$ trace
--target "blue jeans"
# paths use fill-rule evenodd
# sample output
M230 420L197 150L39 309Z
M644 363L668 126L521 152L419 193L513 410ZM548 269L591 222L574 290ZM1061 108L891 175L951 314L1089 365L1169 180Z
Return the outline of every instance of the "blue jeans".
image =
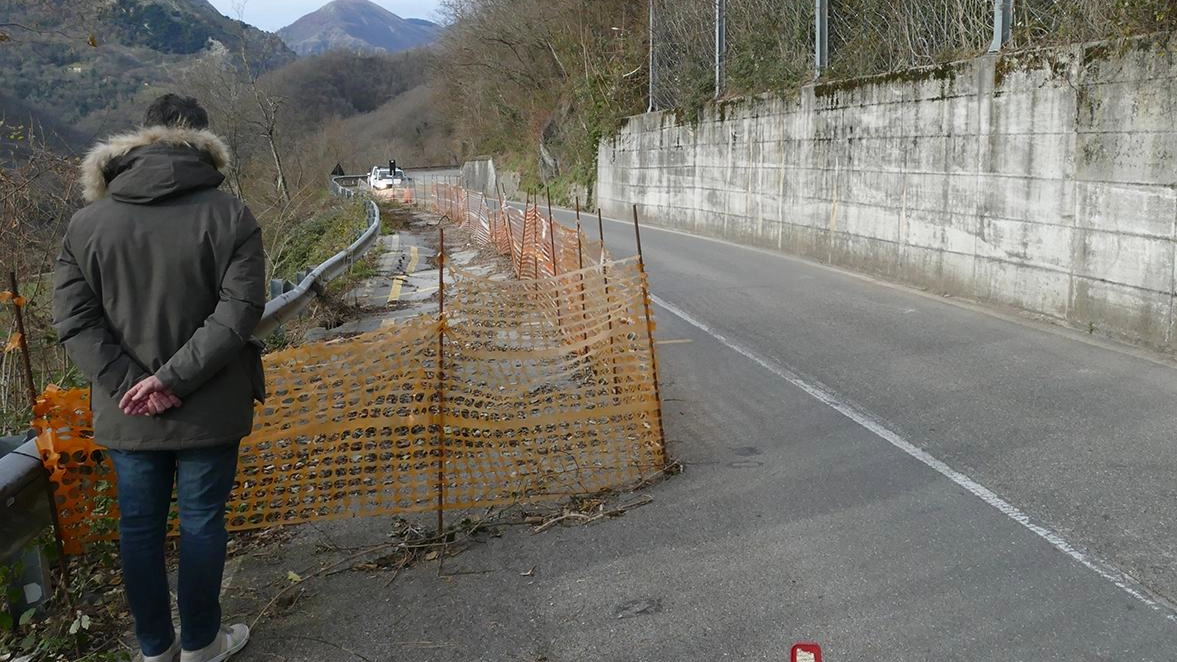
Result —
M239 443L176 451L107 451L117 473L120 516L120 552L124 574L124 587L143 655L161 655L169 649L175 638L165 560L165 538L174 482L178 499L181 532L178 583L178 604L181 623L181 645L184 650L198 650L213 642L221 624L220 592L226 553L225 507L235 479Z

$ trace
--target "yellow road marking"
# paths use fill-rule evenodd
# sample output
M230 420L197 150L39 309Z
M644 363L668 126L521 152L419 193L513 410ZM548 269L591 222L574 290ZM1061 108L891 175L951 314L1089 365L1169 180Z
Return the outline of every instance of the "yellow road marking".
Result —
M654 342L657 345L682 344L690 343L693 342L693 339L674 339L670 340L663 340Z
M405 273L409 274L413 274L418 266L419 256L418 247L414 245L410 247L410 261Z
M392 286L387 301L390 304L397 302L401 295L403 286L409 275L413 274L419 262L420 257L418 247L414 245L410 247L410 260L405 274L402 274L394 276Z
M401 295L401 291L404 280L403 276L398 275L394 277L391 289L387 300L389 304L397 302Z

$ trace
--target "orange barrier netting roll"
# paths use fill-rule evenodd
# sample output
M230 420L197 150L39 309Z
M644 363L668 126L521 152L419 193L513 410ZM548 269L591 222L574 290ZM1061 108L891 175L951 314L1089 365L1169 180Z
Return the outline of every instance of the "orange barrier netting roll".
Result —
M666 466L649 321L645 314L645 277L636 259L596 264L539 279L512 281L491 280L452 269L454 284L446 286L444 318L419 318L358 337L286 350L265 356L270 398L257 411L253 433L242 442L237 481L228 509L229 528L238 530L329 519L516 504L625 486ZM80 553L87 542L110 534L94 515L114 515L115 480L90 427L87 391L47 390L37 410L38 444L54 485L60 525L68 553ZM544 252L537 247L529 251L533 265ZM493 241L490 222L483 240Z

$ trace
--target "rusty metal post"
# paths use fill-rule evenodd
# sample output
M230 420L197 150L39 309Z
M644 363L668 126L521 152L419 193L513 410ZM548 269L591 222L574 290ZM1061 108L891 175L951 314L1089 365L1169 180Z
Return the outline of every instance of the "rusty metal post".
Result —
M540 219L538 209L538 190L534 194L532 206L533 210L534 221L532 225L532 237L530 243L532 248L533 258L533 271L532 278L538 280L539 276L538 255L539 257L539 223Z
M585 327L584 334L584 341L586 344L585 352L589 351L587 345L589 337L587 307L586 300L585 276L583 271L584 267L582 232L581 224L579 220L579 206L577 203L577 216L576 231L577 245L578 267L578 286L580 293L580 299L582 323Z
M553 277L558 276L559 272L557 265L557 260L555 236L555 226L550 194L550 188L545 188L547 206L549 215L548 220L549 222L550 244L552 267L552 273Z
M615 396L620 396L620 389L616 363L617 357L614 333L612 303L608 275L608 266L605 262L605 257L603 227L603 217L599 208L597 209L599 234L601 245L601 252L599 264L601 268L604 294L607 310L610 352L610 362L613 379Z
M638 256L639 275L641 280L643 305L646 320L652 375L657 407L659 437L664 461L668 461L665 433L662 412L662 401L660 391L660 385L653 333L653 323L650 303L648 279L644 266L644 258L641 243L637 203L633 207L633 217Z
M530 203L530 191L525 192L525 200L523 214L520 247L520 263L519 270L520 278L524 278L524 264L529 240L528 229L528 223Z
M520 262L516 259L515 254L513 232L511 220L509 213L504 208L504 217L508 241L508 250L512 265L516 272L516 276L521 278L522 276L520 269Z
M597 211L598 219L598 225L600 246L599 263L604 265L606 253L603 230L603 218L601 214L601 211L598 207Z
M14 315L19 336L19 344L30 412L35 408L37 400L37 392L35 386L27 340L27 336L23 318L23 313L18 286L17 278L15 272L10 272L9 276L11 293L13 300Z
M438 428L437 432L439 465L438 470L437 525L439 538L444 534L445 464L446 460L445 437L445 347L444 340L446 324L445 319L445 296L444 279L445 261L444 228L440 228L439 233L438 269L439 299L438 361L437 365L438 385Z
M550 193L550 188L545 188L546 199L549 216L548 221L549 241L551 256L551 268L556 306L557 326L558 331L562 336L564 335L562 307L561 285L557 278L559 274L558 263L556 249L556 226L552 209Z
M20 336L19 343L22 360L27 396L29 400L30 412L30 421L34 417L37 400L37 393L33 376L22 307L23 303L20 299L19 286L15 272L9 272L10 293L13 298L14 316L17 326L17 332ZM57 504L54 494L53 483L45 468L46 488L46 497L48 501L55 545L58 556L58 569L62 586L66 588L68 594L71 584L71 575L68 559L64 550L64 539L62 534ZM72 597L70 600L72 609Z
M584 269L583 247L581 223L578 219L576 225L577 242L578 264L578 269Z
M575 210L578 260L578 268L581 272L579 279L579 285L582 313L582 317L586 325L585 334L585 338L586 344L588 339L586 294L586 290L584 282L585 278L583 272L584 267L583 246L583 234L581 220L581 213L578 194L575 198Z

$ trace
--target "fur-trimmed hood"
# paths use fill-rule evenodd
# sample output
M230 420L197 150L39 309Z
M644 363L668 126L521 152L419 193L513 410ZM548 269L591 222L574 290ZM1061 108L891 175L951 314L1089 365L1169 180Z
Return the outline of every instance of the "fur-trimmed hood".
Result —
M129 165L125 157L138 148L157 146L176 148L189 148L199 154L201 159L217 171L224 170L231 162L229 149L221 139L210 131L160 126L151 126L132 132L114 136L96 146L88 153L81 166L81 177L84 199L88 204L108 196L111 181Z

